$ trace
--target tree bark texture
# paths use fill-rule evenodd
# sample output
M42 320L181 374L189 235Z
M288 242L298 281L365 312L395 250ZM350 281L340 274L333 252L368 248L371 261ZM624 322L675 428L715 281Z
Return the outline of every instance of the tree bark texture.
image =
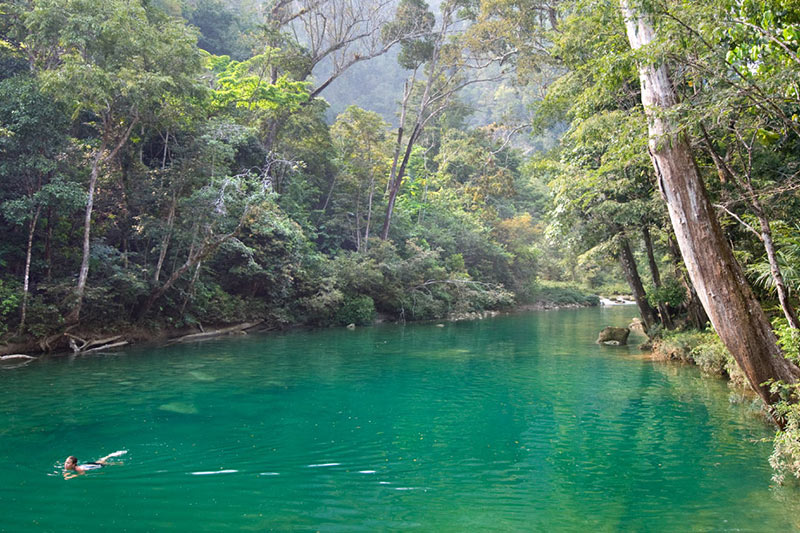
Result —
M785 359L776 344L776 338L759 303L753 293L723 234L708 197L689 144L663 113L677 103L677 98L668 76L666 66L643 63L639 66L642 100L649 126L649 150L680 249L690 277L717 333L745 374L751 386L768 405L780 400L765 383L771 380L794 382L800 377L800 370ZM639 49L651 43L655 37L651 22L646 15L631 8L627 0L619 0L632 49Z

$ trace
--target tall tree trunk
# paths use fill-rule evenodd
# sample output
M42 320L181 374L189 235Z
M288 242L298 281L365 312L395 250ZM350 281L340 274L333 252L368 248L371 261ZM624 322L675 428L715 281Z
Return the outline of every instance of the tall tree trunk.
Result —
M627 237L621 235L620 239L619 256L622 268L628 283L638 307L647 332L655 325L656 319L653 310L647 301L646 295Z
M52 206L48 206L47 215L47 222L45 240L45 252L46 274L46 278L49 282L52 278L52 248L53 226L52 222L53 212Z
M370 181L370 187L368 199L368 208L365 232L364 237L364 253L368 253L369 240L372 212L374 193L375 184L375 180L374 169L371 174Z
M196 284L199 278L200 272L202 265L202 261L198 261L195 270L194 274L192 278L188 289L180 310L181 318L184 315L186 307L188 303L193 297Z
M770 271L779 301L780 306L789 325L794 329L800 329L800 322L789 298L789 293L782 275L774 243L769 219L756 191L752 185L749 167L743 175L737 175L717 152L706 129L701 122L700 127L706 149L711 156L722 182L731 181L741 188L744 199L758 219L760 227L758 231L742 221L739 217L735 217L756 234L764 246L770 267ZM747 146L748 152L752 150L752 146Z
M23 298L19 328L20 334L23 330L26 322L27 306L29 295L29 286L30 268L32 256L32 248L35 231L41 211L42 207L38 205L29 226L26 257L26 261L24 274L23 291Z
M102 163L113 159L128 139L133 128L139 120L137 115L119 139L117 144L110 154L106 155L107 143L110 130L113 126L110 117L104 117L104 131L102 143L93 157L90 178L87 202L85 211L82 259L77 286L75 292L75 300L73 308L66 318L67 325L79 322L80 315L89 269L91 221L97 181Z
M419 124L417 124L408 139L404 155L392 182L387 203L387 209L381 234L381 239L385 241L388 237L394 207L410 156L415 141L419 133Z
M648 258L648 263L655 288L658 289L662 286L660 275L654 252L651 235L647 225L642 225L642 233ZM667 329L674 329L674 325L671 318L667 305L662 302L658 302L658 311L663 327Z
M406 164L418 132L419 127L420 113L418 113L416 123L411 135L406 145L402 164L400 164L400 156L403 146L404 130L410 96L416 79L416 69L412 74L411 78L405 82L403 98L401 104L401 109L400 120L390 175L387 185L387 191L388 195L387 208L381 233L381 240L387 240L394 206L396 199L402 180Z
M360 210L361 192L360 182L359 185L356 196L355 215L355 228L356 246L356 250L359 254L362 250L361 243L361 222L360 220L361 214Z
M67 324L78 323L89 270L90 248L91 223L96 185L99 173L99 168L103 158L105 147L102 145L95 155L92 161L87 201L84 218L84 224L82 258L77 285L75 292L75 300L74 305L66 320Z
M173 226L177 200L175 193L173 195L167 222L167 230L162 240L161 247L154 277L154 282L158 283L160 275L166 255L170 240Z
M761 230L762 241L768 257L771 273L778 297L781 308L787 321L791 328L796 329L800 329L800 324L796 313L789 299L789 293L784 281L780 268L769 222L761 211L759 219Z
M776 344L776 338L725 238L711 205L688 142L666 115L666 111L677 103L677 97L668 77L666 66L643 63L639 67L642 101L648 120L650 153L680 249L691 279L716 331L745 374L751 386L769 406L781 398L769 392L768 380L778 380L793 384L800 376L800 370L785 359ZM648 16L630 7L629 0L619 0L631 47L636 50L648 45L656 39Z

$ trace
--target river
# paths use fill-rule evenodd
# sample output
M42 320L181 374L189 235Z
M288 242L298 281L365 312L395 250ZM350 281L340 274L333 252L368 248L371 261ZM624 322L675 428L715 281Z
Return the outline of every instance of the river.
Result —
M636 308L620 307L522 313L469 322L305 331L240 337L172 347L137 347L122 352L38 361L21 368L0 370L0 472L0 531L386 531L787 531L800 529L800 490L771 484L768 460L773 432L747 398L740 402L723 381L702 376L696 368L646 360L635 347L610 347L593 344L598 331L605 325L626 325ZM88 462L115 450L127 450L118 463L68 481L62 478L61 464L69 454Z

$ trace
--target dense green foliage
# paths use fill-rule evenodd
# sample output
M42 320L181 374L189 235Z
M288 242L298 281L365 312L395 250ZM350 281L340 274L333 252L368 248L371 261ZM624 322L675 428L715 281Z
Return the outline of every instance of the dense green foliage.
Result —
M422 0L258 3L246 0L107 0L0 1L0 277L0 334L4 340L37 339L79 325L86 330L118 329L132 325L179 328L261 319L274 326L370 324L375 318L422 320L507 307L515 303L592 304L624 275L643 315L659 317L650 334L689 325L704 329L705 318L677 246L659 190L663 186L648 157L648 126L639 83L640 65L667 64L679 102L664 117L688 141L728 241L771 317L781 346L791 360L798 362L796 307L800 257L798 176L800 132L800 8L785 0L635 3L652 18L659 39L643 50L630 49L618 3L524 0L446 1L432 8ZM690 340L666 336L664 342L691 344L691 358L711 373L737 374L721 344L707 338ZM397 107L378 101L379 113L351 105L364 95L391 87ZM323 92L336 80L347 80L336 96L340 113L331 117ZM790 431L796 396L785 383ZM534 140L516 144L513 132L531 130ZM357 80L372 63L383 69ZM781 457L796 453L787 443Z
M548 194L522 165L522 156L487 129L467 129L468 110L451 94L451 104L426 116L426 133L414 146L397 200L388 240L378 239L386 208L394 131L379 115L351 105L329 125L309 69L317 59L298 41L283 12L268 13L249 2L87 2L75 0L2 3L3 35L0 57L5 66L0 84L0 227L6 236L0 248L0 322L7 339L37 338L61 331L79 316L82 329L116 329L135 323L156 327L178 327L261 319L273 324L368 324L376 317L417 320L504 307L531 299L547 244L542 228ZM397 40L402 67L423 69L432 57L435 17L424 2L400 4L392 22L380 31L383 42ZM88 243L86 291L75 296L84 235ZM438 52L439 69L458 56Z

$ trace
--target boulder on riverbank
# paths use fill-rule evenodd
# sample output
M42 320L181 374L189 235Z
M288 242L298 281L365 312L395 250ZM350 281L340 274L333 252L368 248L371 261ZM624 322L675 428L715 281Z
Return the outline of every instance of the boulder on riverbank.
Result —
M628 337L630 333L630 329L626 328L609 326L600 331L597 341L598 344L617 345L626 345Z

